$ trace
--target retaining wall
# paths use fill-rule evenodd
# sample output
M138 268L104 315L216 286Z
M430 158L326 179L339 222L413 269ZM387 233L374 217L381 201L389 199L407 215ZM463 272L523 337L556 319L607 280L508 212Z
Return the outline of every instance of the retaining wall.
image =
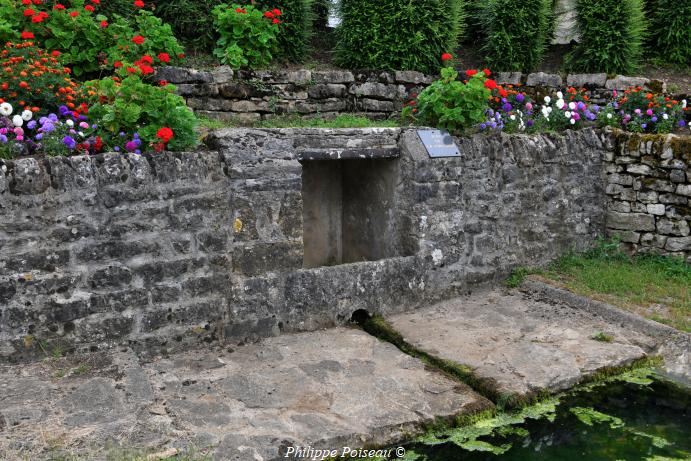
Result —
M414 130L383 129L229 129L214 131L207 140L208 149L195 152L37 159L0 162L0 361L21 360L61 351L100 349L122 344L152 352L215 340L235 344L288 332L311 330L346 323L358 308L381 313L400 312L472 290L480 284L500 282L515 266L543 265L569 249L586 249L606 228L606 204L625 200L623 189L613 196L614 177L623 166L614 148L622 145L613 134L588 130L557 135L480 135L456 139L463 157L430 160ZM663 171L689 171L686 166ZM686 197L683 186L676 197ZM688 254L689 247L673 251Z
M318 71L310 70L282 71L233 71L227 67L219 67L212 71L203 71L172 67L159 68L156 78L175 84L178 92L196 113L210 118L248 122L271 118L277 115L293 114L308 117L318 116L323 118L334 117L343 113L362 113L371 118L388 118L396 115L410 98L421 91L437 77L411 71L386 72L382 71L350 71L340 70ZM585 88L592 102L603 103L609 99L614 89L622 90L631 86L640 85L659 91L665 91L665 83L644 78L617 76L611 79L605 74L574 74L563 77L557 74L534 73L524 74L518 73L499 73L493 76L501 84L522 85L523 90L535 98L539 99L570 86Z

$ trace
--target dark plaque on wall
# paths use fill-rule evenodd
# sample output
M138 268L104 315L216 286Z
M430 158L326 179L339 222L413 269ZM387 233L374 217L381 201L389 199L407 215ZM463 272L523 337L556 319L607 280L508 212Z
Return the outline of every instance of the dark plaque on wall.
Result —
M460 157L460 152L452 137L448 132L437 130L417 130L417 133L431 158L456 157Z

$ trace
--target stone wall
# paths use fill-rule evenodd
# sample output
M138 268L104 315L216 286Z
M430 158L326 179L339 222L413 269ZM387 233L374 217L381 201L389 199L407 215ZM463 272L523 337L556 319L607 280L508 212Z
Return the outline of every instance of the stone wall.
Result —
M362 113L371 118L380 119L396 116L406 102L432 82L434 77L411 71L386 72L376 71L353 71L337 70L323 71L301 70L287 72L257 71L233 71L226 67L219 67L212 71L201 71L166 66L157 71L157 79L165 80L176 85L178 93L186 99L187 103L197 114L216 119L250 122L273 117L277 115L293 114L301 116L330 118L343 113ZM527 74L518 73L496 73L495 78L501 84L522 85L527 93L540 100L545 96L570 86L586 88L592 102L603 103L609 99L614 89L620 90L637 85L647 86L656 91L665 91L665 83L644 78L617 76L611 79L605 74L574 74L563 77L557 74L534 73Z
M609 234L618 236L631 252L651 252L684 256L691 264L691 171L689 167L691 160L691 138L672 135L645 135L617 133L612 137L612 151L606 156L607 190L608 201L607 228Z
M479 284L501 281L515 266L543 265L566 250L587 248L605 229L605 173L615 175L608 150L614 146L613 136L590 130L554 135L479 135L456 139L463 157L430 160L414 130L382 129L229 129L214 131L207 139L208 150L140 156L108 154L92 157L34 159L0 162L0 361L19 360L62 351L97 349L123 344L145 350L175 349L191 343L218 341L235 344L282 333L317 329L346 323L357 309L383 313L400 312L469 291Z

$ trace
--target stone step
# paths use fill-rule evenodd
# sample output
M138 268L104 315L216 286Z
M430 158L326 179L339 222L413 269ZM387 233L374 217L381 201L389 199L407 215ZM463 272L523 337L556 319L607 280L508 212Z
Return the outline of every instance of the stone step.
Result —
M559 302L551 303L540 302L516 291L508 292L499 289L451 300L409 313L387 317L388 325L400 335L400 340L410 347L435 358L469 367L473 376L489 388L491 393L504 398L512 396L515 402L525 401L544 392L555 393L569 388L604 369L625 366L646 356L646 351L655 348L655 342L651 337L635 332ZM592 339L600 331L613 337L612 342L603 342Z
M130 449L150 449L158 452L190 448L209 452L217 460L279 460L289 447L335 448L391 445L422 431L427 423L493 408L491 403L464 385L426 367L421 361L404 354L395 347L356 329L336 328L327 330L266 339L260 343L229 349L206 349L160 357L144 363L131 352L123 351L55 359L30 364L0 367L0 459L20 459L20 455L38 460L65 453L92 460L105 458L108 452L103 450L107 442Z

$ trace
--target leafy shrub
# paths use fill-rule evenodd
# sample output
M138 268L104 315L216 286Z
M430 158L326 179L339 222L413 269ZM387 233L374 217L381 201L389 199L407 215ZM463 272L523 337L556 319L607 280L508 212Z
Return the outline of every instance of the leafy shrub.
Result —
M213 25L213 18L209 13L212 9L223 2L223 0L168 0L157 3L155 10L155 14L171 26L176 37L190 47L197 50L208 50L213 48L218 37Z
M320 31L324 31L327 29L328 25L329 16L331 11L331 0L313 0L312 10L314 19L313 24L313 28Z
M236 4L231 5L221 4L214 8L212 12L216 29L220 34L214 54L223 62L235 69L244 68L254 68L268 65L277 49L278 44L277 37L281 14L279 10L263 12L250 5L244 6Z
M314 13L312 9L313 0L258 0L252 3L261 8L267 10L278 8L282 13L280 18L281 24L277 36L279 47L276 57L294 62L303 62L308 53L313 30Z
M172 129L173 135L167 146L174 151L192 147L196 144L196 136L195 132L196 118L180 96L174 95L174 86L157 87L144 83L138 76L132 75L120 81L112 78L89 82L85 85L92 95L93 102L88 115L97 122L103 132L104 141L109 145L119 146L121 138L130 137L137 139L145 146L155 146L160 145L159 131L163 128Z
M109 21L107 17L97 13L96 9L101 5L92 1L72 0L68 7L60 3L40 2L24 5L22 0L0 0L0 10L3 14L0 24L0 39L7 40L29 37L34 38L39 45L50 51L56 50L62 53L62 63L71 66L75 75L92 74L105 69L110 70L115 61L126 61L131 62L148 53L158 54L162 52L174 59L183 51L175 39L169 26L149 12L130 4L132 14L127 18L115 16L113 21ZM133 44L132 39L140 34L146 40L141 44ZM8 26L11 33L6 32Z
M466 82L458 81L458 74L452 67L444 67L441 72L441 78L433 83L420 93L416 101L412 101L404 108L403 116L413 118L417 123L428 124L455 133L460 133L467 129L477 125L484 120L485 114L489 108L488 99L491 94L491 88L496 88L496 83L492 80L486 80L486 73L468 70Z
M668 62L691 66L691 24L691 2L681 2L669 0L651 0L649 16L650 21L648 46L652 54Z
M0 69L4 69L0 76L0 102L8 101L22 107L31 108L35 113L42 109L53 110L63 104L68 105L73 108L80 103L78 93L78 86L70 77L70 69L63 66L58 58L59 53L50 54L35 46L33 42L14 43L8 42L0 51Z
M544 54L549 37L552 19L552 0L489 0L482 4L481 17L482 27L486 34L482 48L487 65L494 69L504 71L530 71L538 65Z
M338 65L348 68L361 68L395 70L414 70L431 73L438 69L440 57L444 52L455 49L462 26L462 0L419 0L415 1L381 0L374 2L367 0L341 0L340 13L342 22L337 31L338 39L335 60Z
M576 0L577 20L581 36L581 40L572 53L567 56L566 65L572 71L583 72L632 73L638 65L642 54L642 45L645 29L642 0Z

